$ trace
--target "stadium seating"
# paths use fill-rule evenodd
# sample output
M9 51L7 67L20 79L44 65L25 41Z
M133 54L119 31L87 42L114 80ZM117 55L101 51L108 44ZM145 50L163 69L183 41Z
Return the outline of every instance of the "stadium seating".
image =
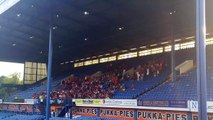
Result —
M163 99L178 99L191 100L196 99L196 85L195 70L183 75L178 76L177 81L171 82L167 82L162 85L163 82L165 82L169 76L170 70L168 69L170 64L169 59L164 63L167 63L167 68L163 70L163 72L159 75L161 76L147 78L142 81L137 81L135 77L123 80L118 83L115 89L114 88L109 90L108 97L112 98L113 99L128 99L137 98L158 100ZM132 68L137 69L138 65L142 63L142 65L148 63L148 62L153 60L153 58L157 58L155 59L160 58L157 54L155 57L151 56L146 57L141 60L137 61L136 60L132 62L124 61L122 62L127 66L119 68L115 66L123 66L121 65L115 65L113 68L103 69L103 67L100 69L102 70L104 75L106 75L106 73L117 73L122 74L122 70L125 68L127 71ZM9 97L9 99L13 99L17 97L21 99L31 98L36 93L38 98L40 94L38 93L40 93L45 96L46 84L38 86L36 86L31 88L24 91L21 91L16 94ZM195 60L195 51L192 49L188 50L181 50L176 52L176 66L185 60ZM51 90L57 92L58 88L61 86L61 82L65 79L61 79L59 80L55 80L51 84ZM79 74L80 77L77 78L81 80L89 76L84 74L87 73L88 72L83 72L85 73L81 75ZM213 55L207 54L208 58L207 60L208 63L211 63L212 56ZM170 54L165 53L161 55L165 58L169 58ZM104 96L100 97L98 94L96 97L93 96L89 98L105 98L108 96ZM211 79L212 73L208 71L207 77L208 75L208 79ZM209 95L212 95L211 91L211 87L207 87L210 89L208 89ZM112 82L111 78L108 78L109 83L112 85L113 82ZM88 98L84 96L78 97L78 96L76 97L71 97L74 98ZM126 87L124 92L120 87L122 86ZM134 86L134 90L132 90L131 86ZM208 96L209 101L212 98ZM99 85L103 84L105 83L99 83L101 84ZM180 56L182 57L177 57Z
M168 75L168 71L166 71L162 73L161 76L157 77L152 77L154 78L147 79L143 81L139 81L131 80L133 81L126 80L121 82L121 84L124 84L126 88L126 90L124 91L121 90L115 91L114 95L110 98L115 99L128 99L137 98L138 95L145 93L145 92L150 90L155 87L156 87L161 84L166 80L167 80ZM133 84L135 88L134 90L131 90L131 85Z
M20 91L15 94L8 97L7 99L11 100L15 98L16 97L19 99L29 99L33 97L31 96L35 93L38 93L42 91L45 91L46 89L46 84L43 85L35 86L31 88L27 89L24 91ZM51 84L51 90L54 90L56 87L58 83L58 81L53 81Z
M193 70L185 74L179 75L177 76L177 80L173 82L171 81L169 81L151 91L139 97L139 99L146 100L197 100L197 84L196 73L196 69L194 68ZM213 49L209 47L207 47L207 95L207 99L211 101L213 100L213 87L212 89L213 83L213 67L212 60L213 58L211 52L208 52L212 50ZM176 53L176 63L177 65L184 61L185 60L190 59L195 61L196 60L195 55L195 50L193 49L189 49L191 50L181 50ZM177 57L180 56L182 57Z
M77 86L80 88L85 81L89 82L88 86L92 86L90 88L97 86L103 90L109 91L111 92L106 93L110 96L105 96L101 97L99 93L96 97L92 94L90 98L104 98L109 97L112 99L131 99L154 100L197 100L197 89L196 72L195 68L189 72L181 75L177 75L177 81L169 81L169 74L171 73L169 67L169 62L165 62L166 66L159 75L155 76L152 75L148 77L144 77L143 80L138 81L135 75L137 67L138 69L139 64L134 64L119 68L112 68L103 70L101 76L93 78L92 76L97 73L78 76L72 77L68 77L64 79L56 80L51 83L51 88L52 92L59 93L64 93L71 90L70 86ZM37 98L41 95L37 93L42 93L42 95L46 96L45 89L46 91L46 84L33 87L24 91L19 92L19 93L10 97L12 99L18 96L18 98L31 98L36 92ZM23 115L7 113L0 113L0 119L11 120L9 119L20 120L18 119L42 120L44 116L36 115L31 115L30 117L27 115ZM208 100L213 101L213 68L211 64L208 64L207 70ZM185 60L191 59L195 60L194 54L188 54L193 51L182 54L186 51L180 51L176 53L176 56L183 56L176 59L176 66ZM122 74L123 69L129 70L134 69L134 76L129 75L120 76L122 77L115 86L113 80L115 72L116 73ZM72 119L83 120L117 120L115 119L95 117L88 117L81 116ZM51 120L68 120L68 118L61 118L55 117L57 118L51 118ZM147 60L140 65L146 64L149 68L148 62L154 59L145 59ZM85 96L77 96L71 98L88 98ZM207 59L207 63L211 63L211 59ZM75 93L84 93L85 91L79 91ZM73 83L72 85L68 84L69 82ZM150 64L155 64L154 62ZM167 56L168 59L168 53ZM122 89L125 88L125 90ZM67 96L64 97L67 98Z
M196 74L196 70L193 70L188 73L181 75L177 76L177 80L173 82L168 82L140 97L143 100L197 100L197 87ZM213 91L212 87L213 83L213 68L208 68L207 71L207 91L208 95L207 96L208 100L212 101L213 99Z
M156 67L155 64L159 64L158 61L160 60L162 61L159 56L156 55L156 57L150 56L146 57L141 60L135 60L132 62L125 61L127 62L127 64L124 62L120 62L123 64L116 64L112 67L111 64L106 68L105 64L105 69L101 68L102 72L102 76L98 78L94 78L97 80L96 81L95 83L90 83L95 79L92 79L88 81L90 84L87 85L91 87L89 89L94 87L91 86L99 86L99 93L103 86L102 97L100 94L98 95L91 95L88 97L84 95L78 96L67 96L67 93L65 97L65 98L69 97L76 98L105 98L109 97L113 99L130 99L135 98L139 95L157 86L163 82L165 81L168 76L169 72L170 71L166 68L162 71L160 75L155 76L152 74L154 74L152 69ZM35 85L35 86L25 90L26 91L21 91L17 92L17 94L12 95L7 99L11 100L15 98L21 99L38 98L41 94L45 100L46 96L46 84L41 84L43 85ZM66 92L72 90L69 87L65 89L64 87L69 85L66 84L69 83L70 79L69 77L58 80L60 79L54 80L51 84L51 88L52 94L57 93L63 92L66 93ZM143 81L137 81L136 73L136 69L138 71L138 66L142 67L146 67L141 71L146 71L147 68L151 69L150 70L151 77L144 77ZM80 84L85 82L84 79L87 78L92 78L90 77L97 73L95 73L90 75L86 75L84 74L88 72L84 72L83 75L76 76L78 80L74 84L69 86L79 86ZM134 74L132 75L124 75L126 76L121 82L121 76L124 69L127 71L130 69L134 69ZM125 91L121 90L121 85L125 85ZM63 86L61 84L63 80L67 83ZM132 83L135 88L132 91L131 85L132 85ZM166 55L162 55L162 58L167 55L169 54L164 54ZM59 98L60 95L57 95L56 98ZM116 80L116 86L114 81L114 80ZM98 82L98 81L102 81L103 82ZM88 87L87 90L85 91L88 91ZM95 90L90 89L93 91ZM52 98L54 98L53 95ZM155 73L156 75L156 70ZM147 73L142 73L145 74Z
M10 117L8 117L2 120L43 120L44 118L44 116L38 115L14 115Z
M81 77L71 76L58 82L56 89L52 89L51 95L52 99L65 98L104 98L125 99L129 99L136 98L138 95L143 93L155 87L160 84L167 79L169 72L166 67L164 61L160 59L151 59L141 64L136 65L138 66L131 66L125 67L115 66L111 66L103 72L97 72L91 75L89 75ZM39 96L42 96L42 98L46 98L46 93L47 92L43 91L42 92L34 94L33 93L33 98L39 98ZM143 76L143 80L137 78L137 77L136 73L140 73L140 76L144 75ZM124 72L122 71L125 70ZM131 87L133 86L134 88Z
M0 120L43 120L44 118L44 116L40 115L30 115L22 114L14 112L12 112L0 111Z
M0 112L0 120L3 119L5 119L6 118L14 115L14 113L4 112Z

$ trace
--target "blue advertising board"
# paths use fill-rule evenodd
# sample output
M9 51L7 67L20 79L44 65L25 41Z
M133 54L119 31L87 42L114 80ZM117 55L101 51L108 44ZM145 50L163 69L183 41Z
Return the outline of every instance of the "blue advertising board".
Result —
M148 101L138 100L137 103L138 106L142 106L155 107L170 107L183 108L187 108L188 106L187 105L187 101L181 100L176 100L162 101Z

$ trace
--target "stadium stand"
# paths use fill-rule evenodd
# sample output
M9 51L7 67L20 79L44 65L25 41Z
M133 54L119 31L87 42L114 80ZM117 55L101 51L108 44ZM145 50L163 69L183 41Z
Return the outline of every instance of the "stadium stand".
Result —
M195 68L190 71L186 73L181 75L177 75L177 81L170 81L170 72L169 65L170 63L166 61L164 62L157 56L149 56L144 58L143 62L136 62L129 64L122 65L118 64L110 64L106 67L101 69L103 71L98 71L90 75L84 74L77 76L72 75L63 79L55 80L51 83L52 89L51 95L52 99L65 98L101 98L122 99L128 99L153 100L197 100L197 91L196 70ZM19 98L31 98L29 97L38 98L41 94L45 99L46 95L45 89L47 85L41 84L21 92L18 94L12 96L11 99L18 95ZM213 68L211 64L212 55L207 55L210 57L207 60L209 66L207 68L208 96L208 100L213 101L213 90L211 87L213 84ZM195 56L192 50L183 50L176 52L176 56L180 56L182 57L177 57L176 64L177 65L187 60L191 60L195 61ZM7 112L4 118L10 119L24 119L27 115L19 115L9 114L9 116ZM112 120L108 118L107 119L96 117L84 117L73 118L73 119L88 120ZM31 115L32 119L39 120L39 116L32 116ZM170 54L160 54L164 57L170 57ZM82 92L87 91L95 91L98 93L92 93ZM162 64L162 69L155 69L161 64ZM147 77L147 69L150 69L149 74ZM53 119L68 119L66 118L50 118ZM76 96L71 96L75 93L83 93L81 94L76 94ZM137 72L139 72L140 76L137 76ZM77 89L79 91L74 91ZM87 86L89 87L82 87Z
M119 99L130 99L135 98L139 95L144 93L144 92L148 91L153 88L159 85L167 79L169 73L168 70L168 65L166 68L165 62L163 65L162 61L158 63L159 62L153 61L149 61L148 65L139 65L135 71L133 72L136 74L135 77L132 78L134 79L120 81L122 82L120 83L124 86L124 90L123 88L120 90L115 91L115 94L110 98ZM147 69L150 69L150 73L148 73L149 70ZM138 76L137 74L138 72L139 74ZM159 67L160 66L162 67ZM149 74L151 75L148 75Z
M61 99L68 98L106 98L119 99L117 98L124 99L129 99L136 98L138 95L143 93L157 86L166 80L168 76L169 72L166 67L166 62L165 64L163 60L159 59L156 59L158 60L152 58L142 64L132 66L124 67L116 67L112 66L107 68L103 73L99 71L91 75L80 77L71 76L58 82L56 89L51 92L51 98L54 99L63 98ZM32 98L39 98L41 95L45 100L46 96L46 93L47 92L43 91L42 92L33 94Z
M133 81L125 80L120 83L124 85L126 89L125 90L121 90L115 91L115 94L110 98L115 99L128 99L137 98L137 96L144 93L161 84L166 80L168 76L168 72L164 72L158 77L154 77L146 79L142 81L138 81L134 80ZM134 89L131 87L134 86Z
M173 99L196 100L196 86L195 69L190 72L182 75L177 76L178 81L171 82L167 81L169 77L170 70L168 68L164 68L159 76L156 76L157 72L152 73L150 67L150 74L152 74L152 77L145 77L147 76L142 77L142 74L145 75L147 74L142 72L147 72L147 65L150 66L155 65L154 60L160 56L156 55L153 56L148 56L144 58L141 62L134 62L130 64L120 65L109 65L104 69L100 69L104 72L99 71L91 75L87 75L83 74L83 75L77 74L81 77L68 77L64 79L60 80L55 80L51 84L52 93L51 96L53 99L60 98L107 98L109 97L113 99L131 99L135 98L150 99ZM31 88L24 91L19 92L16 94L9 97L9 99L13 99L17 97L21 99L31 98L38 98L42 95L45 99L46 91L45 93L46 87L46 83L41 85L37 85ZM195 53L194 49L181 50L176 52L176 66L185 60L190 60L190 59L195 61ZM91 93L82 92L83 94L74 95L73 93L79 93L79 91L73 91L77 88L82 88L81 91L86 90ZM209 67L208 71L208 80L210 80L212 71ZM161 54L161 56L166 57L170 57L170 54ZM96 91L95 90L99 91L98 95L92 94L92 91ZM161 96L165 91L169 93L164 95L168 97ZM138 81L137 74L138 70L140 75L139 79ZM169 62L165 62L167 67L169 66ZM94 90L94 85L99 86ZM125 69L126 74L122 75L124 71ZM209 96L209 101L213 98ZM173 86L181 86L179 88ZM108 88L105 90L101 88ZM208 51L212 49L208 48ZM88 71L83 73L89 73ZM112 86L110 88L106 86ZM73 88L70 86L75 86ZM177 91L180 89L182 91ZM160 96L159 98L156 96ZM145 69L142 68L145 67ZM102 89L102 91L99 90Z
M162 85L151 91L139 97L140 99L145 100L197 100L197 83L196 74L196 70L195 68L193 69L187 73L180 75L177 76L177 80L173 82L174 81L168 81ZM208 64L207 71L207 95L207 99L211 101L213 100L213 90L211 86L213 85L213 75L212 58L213 58L210 52L208 52L212 50L212 48L208 47L207 48L207 56L208 56L207 61L207 66ZM190 49L192 50L184 50L177 52L177 56L180 56L181 54L181 57L177 57L177 61L176 64L178 64L182 62L187 59L191 59L195 61L195 53L194 49Z
M141 98L144 100L196 100L196 78L193 77L195 71L182 75L178 76L177 79L179 80L172 82L169 81L167 82L161 86L140 97Z
M124 65L118 64L105 66L105 69L100 69L104 72L98 71L91 75L80 75L80 77L75 76L75 77L68 76L67 78L60 80L55 80L51 83L51 87L52 93L51 95L52 99L61 98L109 98L116 99L130 99L135 98L139 95L144 93L157 86L164 82L168 77L169 73L168 66L168 62L163 61L157 54L155 57L151 56L146 57L141 60L134 61ZM38 98L42 95L42 98L46 98L46 84L44 81L44 84L40 84L25 90L26 91L21 91L16 94L10 96L8 99L11 100L15 98L21 99L34 98ZM92 93L92 91L97 91L98 95ZM79 91L74 91L79 89L81 94L72 94L75 93L79 93ZM160 56L169 56L167 54ZM99 86L96 89L95 86ZM74 86L73 88L70 86ZM85 92L82 91L89 91Z
M43 85L39 84L41 85L37 85L23 91L19 91L15 94L8 97L7 99L11 100L16 98L17 97L19 99L27 99L31 98L31 97L34 93L38 93L42 91L45 91L46 89L46 84L41 84ZM54 90L56 87L58 83L58 81L53 81L51 85L51 89Z
M211 9L212 0L207 0L207 8L204 3L193 0L186 1L182 0L172 1L132 1L126 0L121 2L113 0L105 1L61 1L56 0L24 1L18 0L12 4L5 0L0 0L1 12L0 29L1 33L0 38L0 59L6 61L11 61L24 63L24 77L23 81L13 82L22 84L23 89L18 89L17 93L10 96L6 99L0 97L0 120L40 120L49 119L49 115L54 116L51 120L67 120L70 116L74 120L119 120L114 118L133 120L147 119L151 120L178 119L198 119L198 111L203 112L202 116L207 116L205 106L210 116L208 119L213 119L213 58L211 54L213 41L212 34L213 35ZM205 53L204 46L198 44L205 40L204 36L206 36L206 44L212 47L207 47L207 84L208 102L206 102L205 97L201 96L204 100L198 100L197 95L196 60L196 54L195 49L200 47L200 53ZM184 73L174 76L174 67L178 66L175 72ZM183 63L190 61L190 67ZM188 67L184 72L180 72L184 67ZM48 45L48 32L49 34L49 49L47 49ZM32 65L25 64L30 60ZM203 13L205 6L207 15ZM205 88L205 84L204 87L200 87L200 91ZM202 62L202 68L206 63ZM201 61L205 57L200 57ZM48 83L45 77L48 77ZM207 19L203 19L206 15ZM207 24L204 26L206 20ZM59 78L52 78L56 76Z
M196 70L193 70L188 73L181 75L178 76L176 81L172 82L167 82L161 86L140 97L141 99L146 100L197 100L197 87L196 74ZM212 68L208 68L207 73L207 78L208 92L207 90L208 96L207 94L208 100L212 101L213 99L213 91L211 86L213 85L213 70Z

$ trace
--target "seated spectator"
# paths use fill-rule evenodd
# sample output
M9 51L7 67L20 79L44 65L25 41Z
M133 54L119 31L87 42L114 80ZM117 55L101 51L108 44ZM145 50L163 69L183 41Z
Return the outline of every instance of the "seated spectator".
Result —
M135 90L135 87L133 83L131 86L131 90Z
M120 87L121 90L124 91L127 89L125 87L123 83Z
M144 73L141 73L140 78L141 81L143 81L144 77Z
M124 87L123 86L122 91L126 91L126 88Z

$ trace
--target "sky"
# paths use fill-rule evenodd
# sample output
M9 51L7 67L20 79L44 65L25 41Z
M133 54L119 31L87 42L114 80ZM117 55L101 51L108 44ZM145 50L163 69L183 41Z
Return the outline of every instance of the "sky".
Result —
M1 62L0 60L0 76L4 76L2 75L6 76L11 75L11 74L16 72L17 73L21 73L21 77L20 80L23 80L24 68L24 64L22 63L17 63L5 62Z

